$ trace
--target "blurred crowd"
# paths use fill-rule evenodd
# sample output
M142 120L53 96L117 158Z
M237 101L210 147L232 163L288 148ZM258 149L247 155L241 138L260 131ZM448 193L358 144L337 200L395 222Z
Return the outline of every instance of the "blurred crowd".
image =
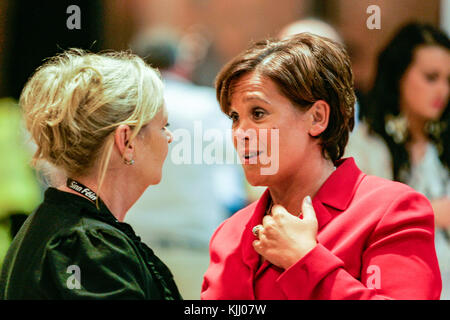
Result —
M448 107L450 94L450 41L446 32L426 23L412 22L400 26L378 54L373 84L365 94L357 92L358 100L356 105L355 126L346 149L345 157L354 157L359 168L365 173L405 183L424 194L430 201L435 213L435 242L443 283L442 299L450 299L450 111ZM259 198L265 188L249 186L239 164L212 164L204 163L178 164L172 161L170 151L163 170L163 179L159 185L149 188L128 214L127 219L142 239L151 246L172 270L184 297L188 299L198 299L203 274L209 263L208 243L213 232L222 221L240 209ZM207 76L208 65L201 64L210 53L208 39L195 32L182 35L168 27L143 31L135 35L129 45L130 49L160 71L165 85L165 101L169 116L170 130L188 133L196 139L205 139L202 135L197 137L195 132L200 124L203 130L216 129L223 132L230 128L232 122L220 111L213 86L199 85L201 76ZM33 150L21 121L21 112L14 97L0 98L0 148L5 151L0 159L0 265L9 244L23 222L39 203L47 184L28 166ZM323 21L311 18L299 20L287 25L277 34L279 38L302 32L315 33L345 44L337 30ZM217 147L232 148L231 135ZM183 137L174 135L174 142Z

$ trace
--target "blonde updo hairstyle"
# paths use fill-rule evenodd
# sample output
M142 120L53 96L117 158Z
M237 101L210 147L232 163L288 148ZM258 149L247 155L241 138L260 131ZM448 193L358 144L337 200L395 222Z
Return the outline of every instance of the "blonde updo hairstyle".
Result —
M158 71L147 65L141 58L128 52L95 54L76 49L72 49L50 59L29 79L22 92L20 99L20 104L24 112L26 125L37 147L31 163L37 168L42 161L47 162L58 169L67 177L82 176L97 173L98 190L100 189L106 174L114 144L114 131L120 124L128 125L133 129L129 143L136 137L142 127L152 119L163 104L163 85ZM98 166L98 172L92 172L93 168Z

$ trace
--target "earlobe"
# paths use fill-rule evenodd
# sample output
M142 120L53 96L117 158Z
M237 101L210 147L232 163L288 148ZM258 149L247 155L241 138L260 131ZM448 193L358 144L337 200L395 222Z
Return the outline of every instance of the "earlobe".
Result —
M330 110L328 103L322 100L317 100L314 104L308 111L311 115L311 125L309 133L312 137L318 137L321 133L325 131L328 125Z

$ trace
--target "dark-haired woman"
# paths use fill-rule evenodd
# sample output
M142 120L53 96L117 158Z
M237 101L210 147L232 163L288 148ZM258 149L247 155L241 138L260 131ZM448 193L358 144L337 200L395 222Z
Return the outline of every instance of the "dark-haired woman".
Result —
M384 163L384 174L409 185L426 196L430 200L434 210L436 227L436 247L443 280L443 290L441 298L450 300L450 223L450 179L449 172L450 164L449 123L450 111L448 107L450 88L450 41L444 33L429 25L411 22L400 29L379 56L377 73L373 88L369 96L369 102L365 118L368 130L362 125L351 137L346 155L354 156L362 171L368 174L380 175L380 171L373 164L379 167ZM368 142L373 147L367 148Z
M246 177L250 184L269 187L259 200L238 212L220 225L210 241L210 265L205 275L201 295L202 299L438 299L441 291L441 279L434 247L434 225L432 208L425 197L404 184L366 175L360 171L351 158L342 159L349 133L353 127L355 98L350 60L342 46L326 38L304 33L282 40L269 40L256 43L225 66L216 79L217 95L222 109L232 120L235 146L241 158Z

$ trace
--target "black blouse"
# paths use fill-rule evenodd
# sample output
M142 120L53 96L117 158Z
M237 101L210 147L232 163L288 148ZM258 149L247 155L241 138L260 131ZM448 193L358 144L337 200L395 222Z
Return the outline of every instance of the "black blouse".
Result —
M51 188L46 190L44 200L34 213L30 215L14 239L5 258L0 277L0 299L163 299L167 300L182 299L173 280L173 276L167 267L135 233L129 224L119 222L108 209L103 202L99 200L99 209L90 201L77 195Z

